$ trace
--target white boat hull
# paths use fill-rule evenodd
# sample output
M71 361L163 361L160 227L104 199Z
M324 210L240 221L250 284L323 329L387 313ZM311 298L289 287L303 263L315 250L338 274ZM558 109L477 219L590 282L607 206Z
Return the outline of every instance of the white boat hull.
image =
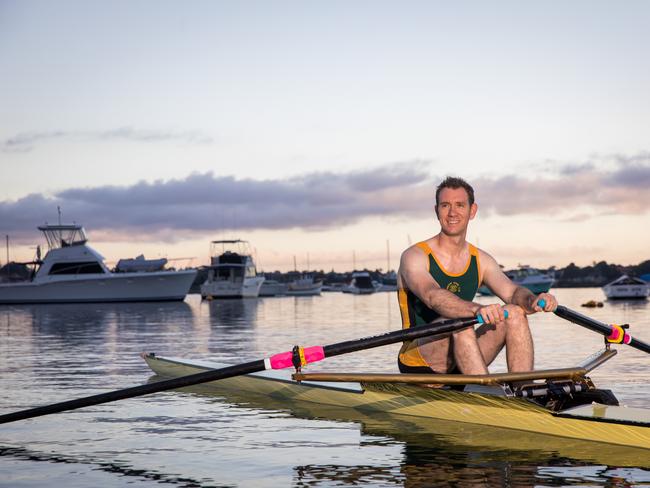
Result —
M321 295L322 285L318 285L310 288L293 288L295 289L289 288L285 294L292 296L317 296Z
M375 293L377 290L374 288L360 288L352 286L347 286L349 287L342 289L343 293L348 293L358 295L366 295Z
M185 271L167 271L144 273L120 273L65 275L51 279L45 282L24 282L0 284L0 303L6 304L19 303L60 303L105 302L162 301L179 301L184 299L188 292L196 275L196 269Z
M269 283L269 280L265 280L260 289L259 296L262 297L272 297L287 294L287 285L284 283L279 283L277 282L273 283Z
M225 280L209 281L201 285L201 294L203 298L211 299L230 298L254 298L259 296L260 289L265 277L252 277L235 281Z
M646 285L620 285L616 286L606 286L602 288L607 298L612 299L645 299L649 296L650 287Z

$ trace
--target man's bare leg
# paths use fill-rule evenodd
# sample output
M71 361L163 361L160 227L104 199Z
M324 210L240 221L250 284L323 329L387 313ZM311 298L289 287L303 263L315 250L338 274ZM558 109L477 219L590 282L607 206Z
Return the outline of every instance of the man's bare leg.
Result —
M469 327L446 337L433 339L429 338L423 338L416 340L422 356L433 370L437 372L448 372L455 362L462 374L488 374L487 365L491 364L502 349L506 345L506 359L509 372L532 371L534 362L534 355L533 342L526 315L521 307L515 306L508 306L509 316L505 321L494 324L484 324L475 330Z
M485 363L489 365L496 357L504 346L506 346L506 359L509 372L515 372L532 371L534 363L534 350L532 337L526 315L521 307L508 306L509 316L505 321L495 324L484 324L477 329L478 341Z
M454 333L453 336L453 353L456 364L463 374L488 374L487 365L481 350L475 330L470 327Z
M462 373L467 374L487 374L488 371L478 342L476 334L473 328L467 328L442 338L422 338L417 340L419 351L422 356L433 371L442 373L447 372L456 364Z
M415 341L418 346L418 349L422 357L433 371L440 373L446 373L452 365L450 354L450 335L434 338L426 337L420 338Z

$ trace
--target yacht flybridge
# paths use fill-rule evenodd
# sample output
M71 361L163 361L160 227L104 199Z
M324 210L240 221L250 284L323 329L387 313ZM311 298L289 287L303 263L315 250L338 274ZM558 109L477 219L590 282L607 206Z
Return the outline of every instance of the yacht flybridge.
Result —
M40 247L37 248L37 259L31 263L34 267L31 279L27 281L0 284L0 303L60 303L83 302L170 301L184 299L196 275L196 270L119 273L113 273L107 267L102 256L87 244L88 240L84 229L81 225L73 224L46 225L37 227L44 234L48 247L48 252L41 261Z

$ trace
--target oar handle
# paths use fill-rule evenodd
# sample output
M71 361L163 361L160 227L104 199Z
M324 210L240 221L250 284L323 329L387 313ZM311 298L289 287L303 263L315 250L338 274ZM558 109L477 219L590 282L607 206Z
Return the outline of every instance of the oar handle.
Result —
M484 320L482 316L481 315L477 315L476 321L477 319L478 324L483 324L484 322ZM508 318L508 311L506 310L504 310L504 317L507 318Z

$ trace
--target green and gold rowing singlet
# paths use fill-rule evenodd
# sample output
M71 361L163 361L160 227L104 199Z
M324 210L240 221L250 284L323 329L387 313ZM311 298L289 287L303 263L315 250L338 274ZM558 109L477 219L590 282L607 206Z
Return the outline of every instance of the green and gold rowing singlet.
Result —
M480 284L479 280L480 274L480 265L478 249L469 243L470 258L464 271L458 274L453 274L446 271L436 258L428 244L424 242L416 244L428 256L428 271L441 288L444 288L466 301L472 301ZM412 292L406 288L399 288L398 296L403 328L407 328L429 323L440 317L438 313L428 307ZM400 362L410 367L427 366L426 362L421 356L417 347L410 341L405 341L399 353Z

